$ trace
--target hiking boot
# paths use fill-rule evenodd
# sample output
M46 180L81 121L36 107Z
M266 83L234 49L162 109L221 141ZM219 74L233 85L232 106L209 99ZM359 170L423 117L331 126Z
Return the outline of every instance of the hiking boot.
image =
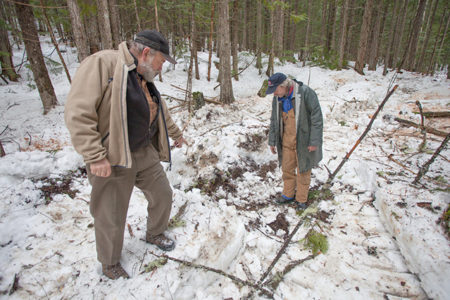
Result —
M125 271L119 261L119 263L118 263L114 265L106 265L102 264L102 270L103 274L109 278L114 280L119 278L122 277L128 280L129 276L126 271Z
M309 205L305 202L298 202L298 200L295 204L296 208L296 210L305 210L308 206Z
M294 196L290 198L282 194L276 201L278 204L286 204L292 202L295 198L295 194Z
M172 239L168 238L163 234L161 234L154 236L150 236L148 233L146 236L146 242L152 244L156 245L159 248L164 251L170 251L174 249L175 247L175 243Z

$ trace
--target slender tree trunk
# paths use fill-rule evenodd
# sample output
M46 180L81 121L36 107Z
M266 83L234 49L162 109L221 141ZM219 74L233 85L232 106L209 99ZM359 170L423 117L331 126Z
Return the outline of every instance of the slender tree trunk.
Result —
M160 32L159 23L158 9L157 4L157 0L154 1L155 19L155 26L157 31ZM162 74L161 71L158 75L160 82L163 82ZM193 50L191 46L191 57L192 55L192 50ZM193 5L193 9L195 9L194 3ZM194 11L191 13L193 14L196 12Z
M322 9L321 26L321 30L322 44L326 49L327 35L327 14L328 0L322 0Z
M229 0L219 0L219 28L220 54L220 102L227 104L232 103L234 99L232 87L231 72L230 59L231 51L229 27Z
M429 13L429 17L427 22L427 26L424 43L423 43L421 51L419 56L416 60L415 69L419 71L423 71L424 63L426 60L426 52L431 34L432 27L436 12L439 0L434 0L434 4L432 7L432 11L433 12ZM432 0L429 1L432 2Z
M195 5L195 1L192 1L192 5L191 26L191 56L192 56L194 60L195 72L195 77L198 81L200 79L199 72L198 62L197 49L197 32L195 18L195 10L196 12Z
M375 17L371 40L369 49L368 54L368 59L369 65L368 69L373 71L377 70L376 69L378 58L378 53L380 32L381 22L383 17L382 12L383 1L379 1L376 3L375 12L374 10Z
M111 26L109 9L108 4L108 0L97 0L98 6L98 16L100 31L100 35L102 43L102 49L112 49L114 48L113 44Z
M214 23L215 5L215 0L211 0L211 11L210 28L210 32L208 44L209 55L208 62L208 73L207 80L210 81L211 70L212 58L213 47L212 44L214 27Z
M74 39L78 54L78 58L79 62L83 61L90 53L89 49L89 45L85 29L81 19L80 9L77 3L77 0L67 0L71 21Z
M307 19L307 23L305 39L305 47L302 58L303 64L303 66L305 66L307 58L309 57L310 50L309 49L310 45L309 45L311 33L312 12L312 0L307 0L308 9L307 14L308 14Z
M71 82L71 77L69 73L69 71L62 55L60 51L58 43L55 37L49 20L44 7L44 3L43 0L40 0L40 3L42 7L42 12L47 25L48 30L52 40L53 44L54 45L59 57L64 69L69 82L70 84Z
M248 50L247 31L248 25L248 15L247 4L247 0L242 0L242 4L243 10L242 8L243 14L243 21L242 40L242 48L244 51Z
M296 39L298 33L296 31L297 25L295 22L291 22L290 31L290 36L288 49L292 51L296 50L295 49ZM293 9L295 14L297 14L300 1L294 0L294 7ZM308 4L308 22L310 22L309 4L310 6L312 1L313 0L307 0Z
M137 0L133 0L134 7L135 11L136 19L137 23L138 31L141 31L142 29L141 22L139 14L138 7L136 1Z
M336 8L336 4L335 0L328 0L328 12L327 21L326 36L325 49L325 53L329 53L331 50L332 41L333 37L333 27L335 27Z
M89 53L92 54L101 50L101 43L97 13L95 12L89 12L84 15L83 18L85 22L89 46Z
M405 68L409 70L414 71L414 65L416 56L417 48L420 32L422 25L423 16L425 9L426 4L426 0L420 0L416 15L414 19L413 24L410 35L408 46L406 47L405 56L406 61L405 62ZM399 69L403 66L401 65Z
M355 70L360 74L364 75L363 71L364 67L368 41L370 29L371 19L372 17L374 0L367 0L364 12L363 21L360 36L359 46L358 50L357 59L355 65Z
M256 67L259 71L259 75L261 75L262 71L262 46L261 42L262 36L262 1L264 0L256 0L257 2L257 17L256 42L256 50L257 56L256 63Z
M274 41L274 55L277 57L281 57L283 53L284 25L284 10L282 5L284 4L284 0L278 0L280 4L276 5L275 8L275 20L273 20L274 24L274 31L275 33L273 37Z
M34 15L31 7L27 5L30 2L27 0L17 0L15 3L16 12L22 33L28 60L30 63L31 68L44 108L44 114L48 113L50 110L58 104L54 89L48 74L45 64L40 44L38 33L36 28Z
M345 54L346 45L347 41L348 25L349 5L349 0L344 0L342 4L342 14L343 12L342 27L340 40L339 51L339 55L338 68L339 70L343 68L344 64Z
M117 1L118 0L108 0L110 16L110 20L112 35L112 37L114 49L117 49L119 44L122 42L120 31L121 26L120 17Z
M396 1L395 4L394 9L391 20L389 38L386 47L385 53L384 64L383 75L385 76L387 73L387 69L388 67L392 67L392 58L393 44L396 26L396 24L398 21L398 15L399 1Z
M431 55L430 60L427 71L427 74L431 74L434 72L435 66L435 55L437 47L437 46L439 39L440 34L441 36L443 25L444 27L444 21L446 16L447 11L446 10L443 14L442 20L440 23L439 29L435 39L435 41ZM450 18L448 18L447 23L447 27L448 25L448 20L450 20ZM444 31L444 37L445 35L446 28Z
M239 73L238 66L238 39L239 17L239 2L238 0L234 0L233 5L233 9L232 24L231 28L232 30L231 39L231 43L232 65L232 73L235 80L239 80L238 71Z
M440 43L440 47L438 48L438 52L436 56L436 60L439 61L440 55L441 57L442 49L444 49L444 43L446 39L446 33L447 33L450 21L450 17L447 17L446 25L444 30L442 36ZM433 67L432 76L434 73L434 69ZM434 66L434 61L433 64ZM447 76L448 78L448 73Z
M405 25L405 21L407 13L407 9L409 0L405 0L402 9L399 14L401 14L399 22L397 24L396 32L394 36L394 41L393 45L394 49L393 54L393 58L392 67L395 68L398 66L400 57L399 53L400 53L402 44Z
M2 71L1 70L1 75L7 77L11 81L17 82L20 76L16 72L14 68L13 59L12 61L13 53L12 48L9 39L8 32L6 28L6 24L0 24L0 63ZM2 1L0 4L0 15L4 21L5 19L4 12L4 5Z
M268 65L267 67L266 74L269 78L274 72L274 40L273 36L274 34L274 14L273 10L271 10L270 15L270 51Z

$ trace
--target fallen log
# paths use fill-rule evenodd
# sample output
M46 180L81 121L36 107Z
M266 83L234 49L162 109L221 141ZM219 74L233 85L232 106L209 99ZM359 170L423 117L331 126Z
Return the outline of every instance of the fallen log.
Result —
M433 128L428 126L423 126L423 129L428 133L434 134L439 136L446 137L447 135L447 133ZM409 126L421 129L421 125L408 120L403 119L396 117L393 119L398 122L406 125Z

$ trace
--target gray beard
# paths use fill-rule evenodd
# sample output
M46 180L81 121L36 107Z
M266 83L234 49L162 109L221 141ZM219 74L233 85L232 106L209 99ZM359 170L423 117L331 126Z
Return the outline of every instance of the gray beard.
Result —
M145 63L141 63L141 68L145 71L141 74L146 81L149 82L153 82L154 79L159 72L155 71L151 66L151 65L144 62Z

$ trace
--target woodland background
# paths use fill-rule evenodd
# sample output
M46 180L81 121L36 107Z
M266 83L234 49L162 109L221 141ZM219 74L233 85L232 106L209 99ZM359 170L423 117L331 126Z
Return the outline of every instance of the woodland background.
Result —
M58 43L62 41L77 48L79 61L99 50L116 48L121 41L132 39L134 34L143 29L155 29L161 31L170 41L172 54L179 59L186 58L190 63L186 68L188 79L187 90L191 91L193 75L197 79L204 75L211 81L211 65L215 64L220 71L217 80L220 84L220 102L227 103L234 101L231 77L239 81L238 52L249 51L257 68L269 76L273 73L274 58L289 61L335 69L348 68L348 61L355 61L354 69L361 74L366 65L370 71L382 66L384 74L392 70L406 70L431 75L437 70L445 70L448 66L450 47L447 34L449 23L449 2L444 0L399 0L395 1L355 0L275 0L164 1L80 0L1 0L0 38L1 78L5 83L18 80L17 70L24 66L31 68L43 103L45 114L58 103L45 64L50 59L42 55L38 35L50 35L59 54ZM13 47L18 47L21 42L25 43L28 59L14 66L11 59ZM199 75L197 51L209 51L208 73ZM261 57L266 53L269 57L268 63L263 66ZM221 60L213 62L211 58L214 51ZM69 71L65 68L69 82ZM11 44L8 34L13 38Z

